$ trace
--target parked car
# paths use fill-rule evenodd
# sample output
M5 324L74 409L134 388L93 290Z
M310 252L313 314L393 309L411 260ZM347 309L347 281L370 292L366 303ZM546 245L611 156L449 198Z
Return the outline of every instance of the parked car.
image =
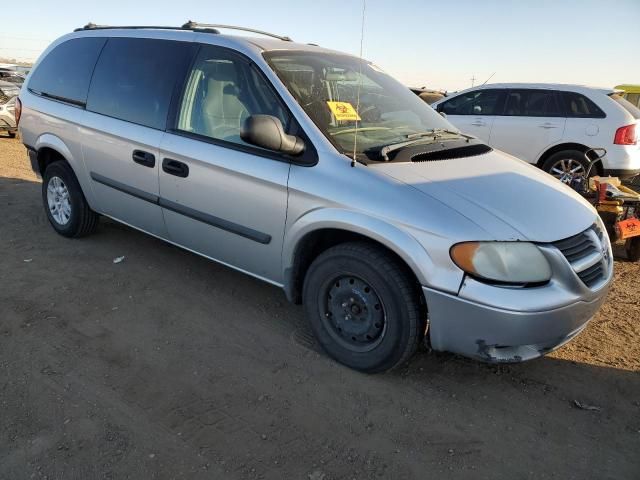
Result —
M425 102L430 105L439 100L440 100L446 96L446 94L440 91L427 89L426 87L421 87L419 88L410 88L411 91L419 97Z
M2 81L0 81L0 103L5 102L12 98L16 96L20 93L20 87L13 83Z
M640 108L640 85L622 84L624 85L619 85L615 87L616 90L620 90L622 92L621 94L624 98L635 106Z
M16 98L15 96L10 99L4 102L0 101L0 132L6 133L9 137L14 138L16 135L17 129L15 115L15 108Z
M603 162L593 174L608 174L625 178L640 174L640 146L637 139L640 110L624 99L619 91L574 85L536 84L489 84L469 89L436 102L432 106L463 132L478 137L493 147L536 165L568 184L575 175L584 175L589 163L584 153L590 148L605 148L608 152Z
M0 81L16 84L16 85L20 86L24 83L25 77L21 74L15 71L6 70L0 69Z
M610 242L594 209L574 191L535 168L463 134L407 89L373 64L359 58L269 34L254 39L220 34L217 26L189 23L180 29L151 27L122 28L88 26L54 41L33 69L18 102L19 129L35 171L41 173L44 210L54 230L66 237L80 237L95 231L101 214L282 288L289 300L302 304L320 345L336 360L361 371L379 372L401 364L411 356L428 331L431 347L491 362L522 361L541 356L577 336L602 304L611 282L613 266Z

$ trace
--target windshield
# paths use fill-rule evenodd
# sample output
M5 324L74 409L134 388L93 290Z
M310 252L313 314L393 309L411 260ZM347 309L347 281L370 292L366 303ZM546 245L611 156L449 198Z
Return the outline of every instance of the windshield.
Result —
M265 58L296 100L327 138L343 153L351 155L355 149L356 153L368 156L376 155L384 146L405 141L415 135L436 129L455 130L449 123L407 88L369 62L345 55L315 52L272 51L265 54ZM357 125L357 144L354 138Z

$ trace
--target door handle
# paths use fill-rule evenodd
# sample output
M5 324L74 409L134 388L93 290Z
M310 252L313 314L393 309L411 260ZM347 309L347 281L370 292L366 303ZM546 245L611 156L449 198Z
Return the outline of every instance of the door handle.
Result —
M162 168L165 173L179 177L184 178L188 177L189 173L189 169L188 165L182 162L172 159L166 158L163 159Z
M558 128L558 125L550 123L544 123L539 125L537 125L541 128L547 129L551 129Z
M482 121L477 121L475 122L470 125L477 126L486 126L486 123Z
M155 165L155 156L151 153L139 150L134 150L132 154L132 158L134 162L149 168L153 168Z

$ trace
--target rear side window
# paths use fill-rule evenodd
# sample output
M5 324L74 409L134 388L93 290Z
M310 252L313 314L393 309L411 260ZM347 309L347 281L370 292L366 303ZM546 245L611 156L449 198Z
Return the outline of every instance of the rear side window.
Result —
M183 72L185 64L189 59L189 44L165 40L133 38L110 38L105 46L96 66L87 102L87 110L156 129L165 129L168 112L174 86L179 75Z
M606 116L604 112L592 101L583 95L573 92L561 92L567 117L570 118L605 118Z
M106 42L105 38L87 37L69 40L58 45L41 61L29 80L28 88L32 92L78 105L84 106L86 100L92 73L101 50Z
M439 112L443 112L449 115L494 115L498 114L501 106L501 101L503 96L501 90L483 89L469 92L459 95L441 104L438 109Z
M637 107L628 100L623 97L622 95L618 94L610 94L609 97L625 109L629 113L633 116L634 119L640 119L640 108Z
M557 92L550 90L508 90L506 95L504 115L509 116L548 117L562 117L563 113Z

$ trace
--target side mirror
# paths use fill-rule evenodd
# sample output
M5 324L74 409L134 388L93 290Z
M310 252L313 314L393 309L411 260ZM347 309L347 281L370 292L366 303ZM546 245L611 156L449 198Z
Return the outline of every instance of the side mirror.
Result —
M292 155L299 155L304 152L305 146L303 140L300 138L286 133L281 121L274 116L257 114L249 116L245 121L240 133L241 139L250 144L270 150L276 151Z
M446 119L447 118L447 114L443 111L440 110L439 113L442 117Z

